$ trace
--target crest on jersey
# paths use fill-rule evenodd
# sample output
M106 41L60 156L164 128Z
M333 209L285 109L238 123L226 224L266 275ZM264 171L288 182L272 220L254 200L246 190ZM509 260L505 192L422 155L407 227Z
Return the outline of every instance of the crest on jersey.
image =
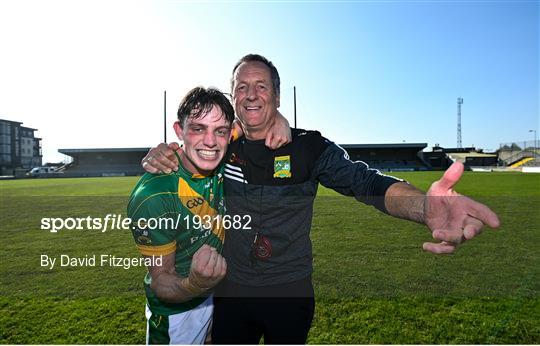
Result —
M138 237L137 240L138 243L143 245L147 245L152 243L150 238L149 238L146 236L142 235Z
M290 155L286 155L288 156L279 156L274 158L274 172L273 177L276 178L289 178L292 176L291 171Z

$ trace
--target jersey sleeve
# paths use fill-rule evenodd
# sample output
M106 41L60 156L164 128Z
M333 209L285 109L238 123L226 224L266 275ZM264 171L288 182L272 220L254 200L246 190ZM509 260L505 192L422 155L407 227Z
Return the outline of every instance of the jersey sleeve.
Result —
M233 125L231 132L231 142L233 142L239 139L240 138L240 134L238 130Z
M351 161L346 151L335 143L323 138L329 144L318 158L315 164L314 176L324 186L332 189L346 196L353 196L358 200L366 204L371 205L384 212L387 213L384 201L384 197L387 189L393 184L402 180L391 176L385 175L375 169L371 169L365 162L359 161Z
M177 247L176 238L176 225L180 216L178 212L174 207L174 198L175 196L173 192L162 192L148 191L143 187L134 191L128 207L128 216L131 220L131 228L132 234L138 249L141 254L147 256L161 256L170 254L175 252Z

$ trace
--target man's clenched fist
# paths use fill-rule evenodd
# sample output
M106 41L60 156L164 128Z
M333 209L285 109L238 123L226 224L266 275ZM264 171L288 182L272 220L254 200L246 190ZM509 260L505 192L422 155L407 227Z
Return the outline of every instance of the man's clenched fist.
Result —
M207 290L213 287L225 276L227 267L225 258L218 253L216 249L205 244L193 255L188 281L191 288L203 291Z

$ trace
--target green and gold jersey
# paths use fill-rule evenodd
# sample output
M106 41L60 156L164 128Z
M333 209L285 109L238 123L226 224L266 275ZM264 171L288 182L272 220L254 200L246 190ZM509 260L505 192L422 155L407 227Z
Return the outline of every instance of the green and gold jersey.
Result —
M205 176L189 173L180 163L178 171L168 174L146 174L142 176L132 192L128 205L128 216L132 221L132 233L140 253L146 256L159 256L175 253L176 272L183 277L188 277L193 254L205 243L215 248L221 253L224 237L224 230L222 226L222 218L225 212L223 196L223 165L219 166L211 176ZM170 315L190 310L204 301L207 297L198 297L184 303L169 303L159 300L150 288L151 276L147 273L144 282L148 304L152 312L162 315Z

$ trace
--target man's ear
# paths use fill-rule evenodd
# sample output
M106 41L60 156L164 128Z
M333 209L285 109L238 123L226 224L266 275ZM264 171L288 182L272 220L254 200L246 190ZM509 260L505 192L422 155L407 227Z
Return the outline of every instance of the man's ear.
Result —
M183 140L183 130L181 125L179 121L176 121L173 125L174 130L177 136L180 140Z
M279 108L280 106L280 94L277 94L276 99L276 108Z

